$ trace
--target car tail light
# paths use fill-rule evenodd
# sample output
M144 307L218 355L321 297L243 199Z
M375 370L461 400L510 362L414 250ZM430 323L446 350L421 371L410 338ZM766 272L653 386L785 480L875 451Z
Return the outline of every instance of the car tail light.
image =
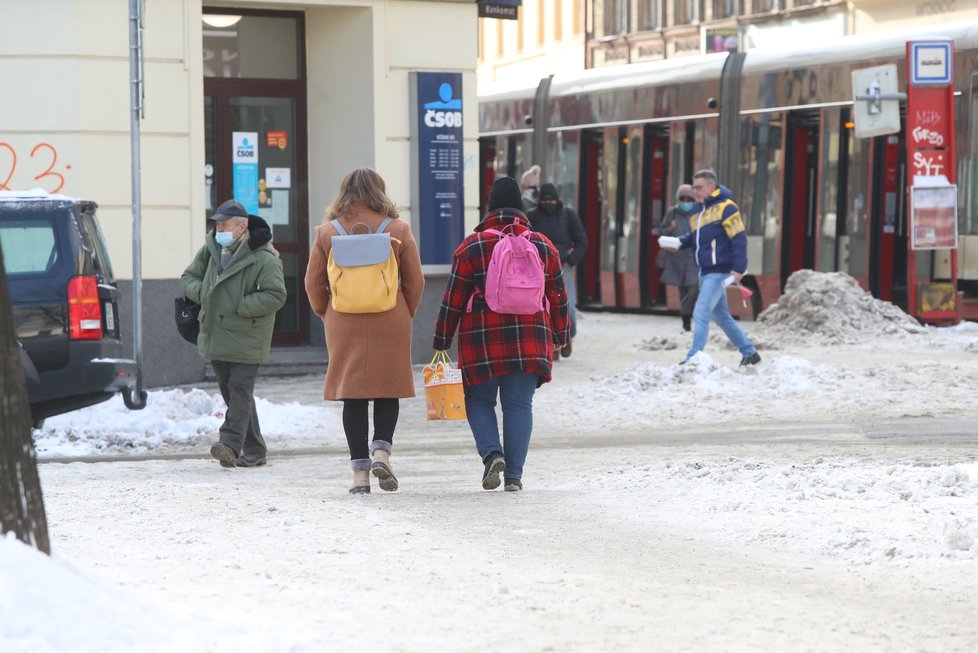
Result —
M76 276L71 278L67 286L69 329L70 339L75 340L102 339L102 323L101 304L98 295L98 285L95 276Z

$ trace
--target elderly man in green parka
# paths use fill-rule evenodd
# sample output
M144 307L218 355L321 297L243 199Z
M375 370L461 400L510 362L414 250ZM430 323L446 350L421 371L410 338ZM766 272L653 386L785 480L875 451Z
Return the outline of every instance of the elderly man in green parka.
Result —
M266 221L248 213L241 203L231 200L223 203L212 217L216 227L206 235L204 245L180 278L186 297L200 304L198 352L211 362L227 407L218 442L212 445L209 453L224 467L252 467L265 465L267 447L260 430L253 394L259 364L268 360L276 312L285 304L286 294L282 264L277 251L271 245L271 230Z

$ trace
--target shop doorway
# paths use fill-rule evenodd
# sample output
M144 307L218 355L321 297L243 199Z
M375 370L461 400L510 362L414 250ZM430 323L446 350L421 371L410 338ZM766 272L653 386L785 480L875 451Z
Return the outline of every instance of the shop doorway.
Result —
M303 17L301 13L253 11L205 8L203 12L205 159L205 211L207 216L223 201L233 197L271 224L274 246L281 256L288 294L286 303L276 316L273 345L303 345L309 342L309 311L303 282L309 251L309 228L307 170L307 135Z

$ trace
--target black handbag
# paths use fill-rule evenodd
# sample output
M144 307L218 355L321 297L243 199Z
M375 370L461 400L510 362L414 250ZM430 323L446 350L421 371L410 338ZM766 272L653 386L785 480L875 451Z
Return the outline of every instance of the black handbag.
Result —
M185 297L179 297L175 299L175 320L178 332L184 339L193 344L197 344L200 326L198 318L200 309L200 305Z

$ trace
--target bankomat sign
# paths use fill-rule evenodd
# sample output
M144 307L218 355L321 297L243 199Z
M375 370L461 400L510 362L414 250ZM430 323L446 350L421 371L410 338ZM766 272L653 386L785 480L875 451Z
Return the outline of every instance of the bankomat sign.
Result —
M518 11L523 0L478 0L478 16L482 18L489 18L517 20L519 16Z

